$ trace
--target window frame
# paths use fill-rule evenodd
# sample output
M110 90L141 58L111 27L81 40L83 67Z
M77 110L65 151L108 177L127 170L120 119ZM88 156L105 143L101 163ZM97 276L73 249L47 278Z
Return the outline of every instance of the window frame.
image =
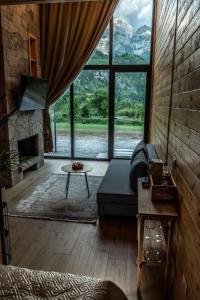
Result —
M152 17L152 27L150 53L150 63L148 64L129 65L113 64L113 16L108 24L109 28L109 65L86 64L82 71L89 70L94 71L107 70L109 74L109 83L108 123L108 158L105 159L97 158L75 157L75 145L74 110L74 84L72 83L70 87L70 111L71 149L71 157L53 155L53 156L46 154L45 157L48 158L60 158L77 159L98 160L105 161L110 160L114 158L114 122L115 88L115 74L125 72L136 73L141 72L146 73L146 90L145 105L144 128L144 140L147 144L148 140L149 134L150 108L151 88L152 74L153 51L154 31L155 6L155 2L153 0ZM56 142L56 138L57 134L55 129L54 132L55 149L57 149Z

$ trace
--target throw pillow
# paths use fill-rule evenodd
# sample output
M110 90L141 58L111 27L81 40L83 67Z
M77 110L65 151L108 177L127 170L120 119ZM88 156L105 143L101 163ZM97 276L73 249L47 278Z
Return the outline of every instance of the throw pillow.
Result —
M149 161L147 160L145 151L142 149L135 155L135 157L133 161L137 160L142 161L144 161L146 163Z
M129 181L131 186L134 190L136 193L138 189L138 178L142 177L146 177L148 173L148 167L147 162L138 160L134 160L131 167L129 177Z
M131 163L132 164L137 154L141 151L143 151L144 154L147 160L148 160L148 154L145 143L143 142L145 141L142 141L138 143L135 148L132 154Z

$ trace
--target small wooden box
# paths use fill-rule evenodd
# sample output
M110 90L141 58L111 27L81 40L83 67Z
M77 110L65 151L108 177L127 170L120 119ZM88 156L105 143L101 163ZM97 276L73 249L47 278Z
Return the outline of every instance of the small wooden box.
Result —
M163 171L163 166L164 164L162 160L160 159L152 159L150 162L150 171L153 177L159 177L159 179L162 175Z
M170 175L162 176L158 181L150 175L151 189L151 200L154 202L175 202L177 199L177 188L175 183L173 179Z

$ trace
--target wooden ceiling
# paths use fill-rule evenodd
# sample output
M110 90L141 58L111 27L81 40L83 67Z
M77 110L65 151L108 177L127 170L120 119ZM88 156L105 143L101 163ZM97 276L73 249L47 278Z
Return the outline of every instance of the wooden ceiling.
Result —
M0 0L0 5L9 5L26 4L35 4L33 3L37 4L52 3L56 3L73 2L82 2L87 1L85 0ZM88 1L103 1L105 0L86 0ZM110 0L106 0L108 1Z

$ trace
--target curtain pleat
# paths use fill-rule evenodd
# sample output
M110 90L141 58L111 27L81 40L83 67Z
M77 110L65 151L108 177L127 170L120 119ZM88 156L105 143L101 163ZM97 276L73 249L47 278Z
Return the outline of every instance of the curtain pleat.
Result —
M103 0L99 1L71 2L66 3L46 4L41 5L41 50L42 76L48 79L49 85L48 96L44 113L44 149L46 153L52 151L53 147L50 123L50 119L48 111L48 107L58 99L76 78L87 62L106 28L117 4L119 0Z

